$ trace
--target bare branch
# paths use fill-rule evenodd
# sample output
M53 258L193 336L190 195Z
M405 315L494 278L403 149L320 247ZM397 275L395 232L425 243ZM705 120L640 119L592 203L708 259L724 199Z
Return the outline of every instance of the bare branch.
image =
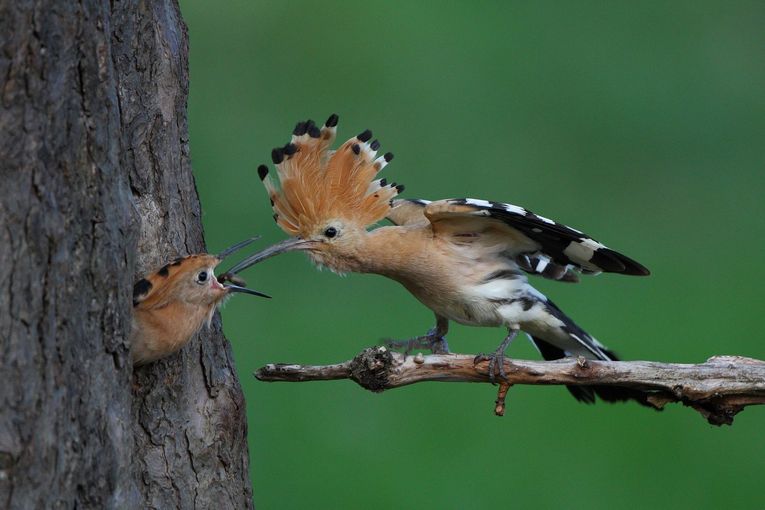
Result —
M648 404L660 410L669 402L680 402L695 409L713 425L732 424L734 416L748 405L765 404L765 361L737 356L715 356L701 364L682 364L635 361L608 362L569 358L553 361L504 360L508 381L500 386L494 412L500 416L504 414L506 393L510 386L517 384L544 385L597 385L629 388L649 393ZM415 383L429 381L452 382L490 382L487 371L488 361L474 362L474 356L460 354L403 356L384 347L373 347L364 350L351 360L338 364L322 366L287 364L270 364L258 369L254 376L262 381L301 382L323 380L351 379L370 391L379 392Z

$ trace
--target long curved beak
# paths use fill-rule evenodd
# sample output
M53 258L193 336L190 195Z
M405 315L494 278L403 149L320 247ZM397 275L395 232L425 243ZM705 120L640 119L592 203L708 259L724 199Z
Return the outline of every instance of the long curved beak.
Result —
M223 260L230 255L243 248L247 246L256 240L261 236L257 235L255 236L240 242L232 246L225 249L216 256L219 260Z
M290 238L267 248L246 258L232 267L221 276L229 278L230 280L230 276L238 273L251 266L276 255L290 251L309 249L316 242L297 238Z
M229 293L243 293L262 297L271 299L271 296L248 288L228 283L224 283L223 287L228 290Z
M245 287L245 283L242 279L238 278L232 274L225 273L217 278L219 285L226 289L228 293L243 293L271 299L271 296L249 288ZM249 245L261 237L257 235L235 244L216 255L220 262L232 254Z

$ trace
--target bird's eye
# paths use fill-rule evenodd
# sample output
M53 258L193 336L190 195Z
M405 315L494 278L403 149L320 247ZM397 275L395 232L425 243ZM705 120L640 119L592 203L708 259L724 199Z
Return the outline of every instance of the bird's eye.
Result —
M205 271L201 271L197 276L197 283L202 284L203 284L207 281L208 277L208 273Z
M335 227L329 227L324 231L324 235L329 238L333 238L337 235L337 231Z

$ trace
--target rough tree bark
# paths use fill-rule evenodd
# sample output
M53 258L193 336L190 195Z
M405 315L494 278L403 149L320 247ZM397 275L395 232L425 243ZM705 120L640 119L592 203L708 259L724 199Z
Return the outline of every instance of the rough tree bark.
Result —
M0 0L0 309L0 508L251 508L244 403L228 344L220 332L219 321L177 355L132 373L127 342L131 312L131 290L135 276L175 256L204 250L200 210L189 161L186 112L188 78L186 29L175 0L108 2L104 1Z

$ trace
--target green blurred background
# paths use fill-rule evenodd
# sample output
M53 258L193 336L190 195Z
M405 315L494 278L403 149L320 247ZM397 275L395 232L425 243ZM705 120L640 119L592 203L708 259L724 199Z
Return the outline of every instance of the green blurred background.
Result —
M260 247L286 237L273 223L267 198L255 174L256 165L270 160L270 148L286 143L296 121L310 117L320 122L337 111L341 141L369 127L396 158L384 174L408 187L404 196L434 199L467 196L516 203L585 231L652 269L650 279L602 275L575 286L535 280L577 322L626 358L692 363L720 353L765 358L762 280L765 227L765 2L274 2L182 0L181 5L191 35L190 131L193 165L203 206L208 246L216 250L256 232L264 235ZM315 270L300 253L271 260L244 274L252 285L276 296L272 301L237 298L222 312L247 399L254 494L258 508L521 508L763 508L765 504L765 408L750 408L737 417L734 427L711 427L694 411L674 404L661 414L633 405L580 405L561 387L516 387L510 392L508 414L502 420L492 415L495 390L487 385L421 384L380 394L367 393L348 381L304 384L259 384L250 373L267 362L329 363L344 360L383 337L404 338L427 331L433 315L394 282L368 275L339 276ZM454 352L491 351L504 336L500 329L453 326L448 339ZM528 342L518 342L509 350L513 357L538 358Z

